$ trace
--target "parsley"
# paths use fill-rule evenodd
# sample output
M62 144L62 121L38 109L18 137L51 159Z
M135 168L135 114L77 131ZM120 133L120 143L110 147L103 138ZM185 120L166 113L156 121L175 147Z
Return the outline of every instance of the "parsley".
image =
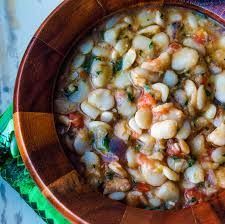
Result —
M152 49L153 47L153 42L151 41L149 45L149 49Z
M104 40L104 31L100 31L99 33L101 41L102 40Z
M190 167L194 165L196 161L194 158L190 158L188 161L188 166Z
M116 61L113 65L113 72L114 74L121 70L123 65L123 63L122 59L120 59Z
M128 96L128 100L131 102L133 102L135 98L132 94L133 93L128 92L127 94Z
M197 202L197 199L194 197L192 197L189 201L189 203L193 203Z
M64 91L64 95L68 97L74 93L74 92L78 91L78 87L72 84L70 84Z
M99 75L103 72L101 71L96 71L96 74Z
M84 70L88 73L90 73L91 67L94 60L102 61L101 60L101 58L96 56L91 55L87 55L85 61L83 65Z
M108 171L105 175L107 180L112 180L114 176L114 172L110 171Z
M206 89L205 91L207 96L211 96L211 92L210 91Z
M141 144L137 143L134 148L136 150L134 151L139 151L141 148Z
M146 83L144 86L144 90L147 92L150 92L151 88L150 90L150 85L149 87Z
M102 145L104 150L108 151L109 149L110 138L109 138L108 134L103 138L102 143Z
M180 158L176 156L172 156L171 158L176 161L180 159Z
M223 154L223 157L225 157L225 154Z

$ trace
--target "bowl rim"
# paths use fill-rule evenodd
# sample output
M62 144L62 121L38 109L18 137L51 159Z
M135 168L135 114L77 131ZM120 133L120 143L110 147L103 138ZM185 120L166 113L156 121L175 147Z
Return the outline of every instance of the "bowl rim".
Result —
M29 55L35 45L37 40L42 41L39 37L39 35L57 13L66 5L73 0L67 0L58 5L49 15L40 26L35 34L33 38L30 42L25 52L21 63L19 69L15 85L14 96L14 122L16 138L17 138L20 151L23 160L32 177L35 181L38 186L53 205L66 217L73 222L84 223L88 223L84 219L80 218L77 214L73 213L70 209L61 202L53 192L49 190L48 186L43 182L38 173L29 156L26 142L24 140L24 134L26 130L22 124L21 126L21 113L23 113L19 108L21 104L21 99L19 95L20 88L19 88L25 78L24 73L24 66L27 61ZM225 19L209 10L193 3L189 2L184 7L183 2L167 3L165 2L164 6L174 6L186 8L196 10L202 13L207 15L221 24L225 25ZM63 61L70 49L64 55L60 51L56 50L62 57L62 61ZM106 17L110 16L115 13L106 14L101 20ZM49 119L54 123L54 117ZM133 5L132 7L140 6L140 4ZM151 4L151 2L147 3L143 1L143 4ZM57 134L56 134L59 145L60 143ZM25 111L24 113L31 113L33 112ZM53 113L52 106L51 107L51 113ZM193 206L195 207L200 206L199 205ZM223 197L225 195L223 192Z

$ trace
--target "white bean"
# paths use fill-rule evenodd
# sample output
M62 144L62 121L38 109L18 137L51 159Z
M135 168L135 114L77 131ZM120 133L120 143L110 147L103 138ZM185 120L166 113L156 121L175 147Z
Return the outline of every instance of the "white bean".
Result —
M218 147L220 148L216 148L215 151L214 149L211 155L213 161L220 164L225 163L225 147Z
M132 48L130 48L126 54L125 54L123 58L123 62L122 69L125 70L131 67L131 66L134 62L136 58L136 51Z
M159 91L161 94L161 98L162 102L166 102L167 99L169 94L169 90L168 86L162 83L156 83L152 85L152 88L155 90Z
M173 120L166 120L164 121L158 122L152 125L151 130L151 134L154 138L159 139L167 139L172 138L176 135L177 131L177 122ZM168 131L169 130L171 131Z
M135 182L145 182L145 180L142 174L139 169L134 169L128 168L127 170L130 175L131 175Z
M137 124L134 117L132 117L129 121L129 127L135 132L139 134L143 133L142 132L142 131Z
M128 38L125 38L120 40L116 43L115 48L115 49L119 54L121 56L128 50L129 46L129 42Z
M176 102L183 106L184 106L187 101L187 96L184 90L180 89L176 90L174 94L174 99L175 97Z
M111 126L108 124L104 122L100 121L92 121L88 123L88 129L93 132L94 132L98 129L100 128L104 129L108 131L111 130Z
M94 48L93 46L92 53L92 54L99 57L103 57L107 58L109 57L111 52L109 48L99 46L95 46Z
M215 171L215 173L217 180L218 186L222 188L225 188L225 167L219 167L219 169Z
M153 35L159 32L160 30L160 26L156 25L151 25L149 26L148 26L142 29L137 32L138 34L142 34Z
M223 71L223 72L215 76L214 75L215 90L216 88L215 92L215 95L216 99L222 103L225 103L225 71Z
M207 140L208 141L216 145L221 146L225 145L225 124L223 123L212 132L208 135Z
M196 184L204 181L204 172L202 168L199 164L194 164L194 165L186 169L184 173L185 178L192 183Z
M92 152L88 152L90 151L86 152L85 153L81 158L81 161L89 168L93 168L93 166L95 166L99 167L100 165L100 160L96 153Z
M195 136L190 142L191 151L194 156L198 157L202 155L202 154L206 152L205 141L205 140L204 136L200 134L200 135Z
M101 113L101 118L100 116L101 121L108 123L112 121L113 119L113 113L108 111L105 111Z
M109 163L108 167L114 172L120 176L123 177L127 177L127 173L125 169L117 162L113 162Z
M186 16L186 22L190 29L191 27L192 30L196 30L198 27L198 23L196 18L193 14L193 13L188 12Z
M132 42L132 45L134 49L136 49L146 51L152 50L153 49L149 47L151 47L152 40L149 38L142 35L139 35L135 36Z
M167 182L162 185L162 186L157 188L155 191L155 195L159 198L165 201L171 201L175 202L178 201L179 197L179 190L177 186L171 181L167 181Z
M153 15L152 11L142 10L142 11L138 13L136 19L137 19L137 23L141 26L144 27L154 23L154 13Z
M131 82L129 76L130 73L126 71L121 71L119 72L118 72L113 80L113 83L116 88L123 89L131 85Z
M125 120L123 120L119 121L119 122L115 124L114 128L114 132L115 136L117 136L119 138L125 140L123 141L127 141L128 140L130 135L130 131L127 123Z
M167 86L172 87L176 85L178 81L178 78L176 74L173 70L167 70L164 75L163 81Z
M153 186L160 186L166 181L166 177L165 176L162 172L158 171L155 171L149 168L148 164L145 164L145 163L141 165L141 172L147 183Z
M128 165L130 168L134 168L138 166L137 161L137 154L133 149L129 148L126 152L126 158Z
M192 68L197 64L199 57L198 53L196 50L189 48L185 47L178 50L173 54L172 61L172 68L177 71L179 72L183 72L187 71Z
M202 110L205 106L206 105L207 97L204 89L204 85L202 85L198 88L197 95L197 108L198 110Z
M88 96L88 102L99 109L103 111L109 110L112 109L115 103L114 101L114 97L112 95L110 90L106 89L95 89L97 90L93 90Z
M106 31L105 30L104 36L104 40L108 43L112 45L116 45L115 44L120 32L120 29L116 28L112 28L110 29Z
M138 67L135 68L131 70L131 74L130 76L132 81L135 86L139 86L143 87L151 78L151 75L149 71L145 69Z
M162 14L158 9L155 13L155 23L161 26L164 26L164 21L162 17Z
M170 180L175 181L179 181L180 178L178 174L172 170L165 166L163 168L163 174Z
M75 67L73 68L78 68L84 63L85 59L85 55L79 54L77 55L76 55L72 63L72 65Z
M176 158L170 157L167 158L167 163L169 167L173 170L178 173L182 172L186 169L188 164L187 163L185 159Z
M182 139L178 139L178 141L181 151L186 155L188 155L190 153L190 149L188 144Z
M136 112L135 116L135 120L138 126L142 129L149 129L151 125L152 118L152 114L150 109L148 108L141 108Z
M195 83L191 80L186 80L185 83L184 88L187 96L190 97L194 94L192 93L196 93L197 91L197 89Z
M210 104L207 108L207 109L204 114L204 117L208 119L213 119L215 117L217 109L215 105L214 104Z
M123 200L125 197L127 195L123 192L114 192L110 194L109 193L108 197L113 200L118 200L116 201Z
M152 40L153 44L157 46L159 49L164 50L168 47L169 43L169 38L167 34L163 32L162 32L155 34L152 38Z
M94 44L93 40L89 39L87 40L83 43L82 43L80 47L80 51L84 54L86 54L90 53L92 49Z
M93 85L97 88L102 87L103 87L108 83L111 78L112 74L112 65L110 63L94 60L91 67L91 76Z
M190 123L187 119L186 122L185 120L182 126L179 130L176 136L176 138L181 139L187 139L189 136L191 132L191 128Z
M199 43L198 43L191 38L186 38L183 40L183 44L184 46L192 48L198 51L200 54L205 55L206 53L206 51L204 45L203 45Z
M87 102L88 101L85 101L81 103L81 109L83 112L84 113L88 116L93 119L96 119L99 115L101 111Z
M147 147L148 145L149 150L151 150L155 144L155 138L154 138L150 135L146 133L143 134L139 136L139 140L145 144Z

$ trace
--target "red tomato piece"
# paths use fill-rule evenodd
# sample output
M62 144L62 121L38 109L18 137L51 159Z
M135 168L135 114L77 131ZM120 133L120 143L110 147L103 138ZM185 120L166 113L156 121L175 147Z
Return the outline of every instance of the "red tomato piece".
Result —
M152 96L152 95L148 93L143 93L145 94L142 94L138 100L138 108L145 107L152 107L156 105L156 101Z
M69 114L69 118L71 121L71 125L76 128L82 128L84 126L84 122L83 115L78 112L74 112Z
M151 187L147 184L145 183L137 183L135 186L135 190L142 192L146 192L150 191Z

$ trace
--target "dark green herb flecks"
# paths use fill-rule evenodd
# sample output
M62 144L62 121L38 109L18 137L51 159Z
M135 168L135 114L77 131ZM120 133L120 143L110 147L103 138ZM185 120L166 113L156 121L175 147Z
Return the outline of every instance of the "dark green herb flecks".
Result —
M97 71L96 74L99 75L103 72L101 71Z
M121 59L117 60L117 61L113 63L113 73L115 74L122 69L123 64L123 60Z
M152 49L154 45L152 41L151 41L149 45L149 49Z
M132 94L133 93L128 92L127 94L128 96L128 100L131 102L133 102L135 98Z
M171 158L176 161L180 159L180 158L176 156L172 156Z
M96 56L91 55L87 55L85 61L83 65L83 69L88 73L90 73L91 67L94 60L101 61L101 58Z
M108 134L103 138L102 142L103 150L108 151L109 151L109 147L110 139Z
M145 84L144 87L144 91L146 92L150 92L151 89L149 85Z
M74 92L78 91L78 86L71 84L64 90L64 95L68 97L74 93Z
M104 40L104 31L100 31L99 33L101 41L102 40Z
M207 96L211 96L211 92L210 91L206 89L205 92Z
M134 148L135 150L136 151L140 151L141 147L141 144L137 143Z
M110 171L108 171L105 176L106 176L107 181L108 180L112 180L114 176L114 172Z
M188 166L190 167L194 165L196 161L194 158L190 158L188 161Z
M189 203L193 203L197 202L197 199L194 197L192 197L189 201Z

